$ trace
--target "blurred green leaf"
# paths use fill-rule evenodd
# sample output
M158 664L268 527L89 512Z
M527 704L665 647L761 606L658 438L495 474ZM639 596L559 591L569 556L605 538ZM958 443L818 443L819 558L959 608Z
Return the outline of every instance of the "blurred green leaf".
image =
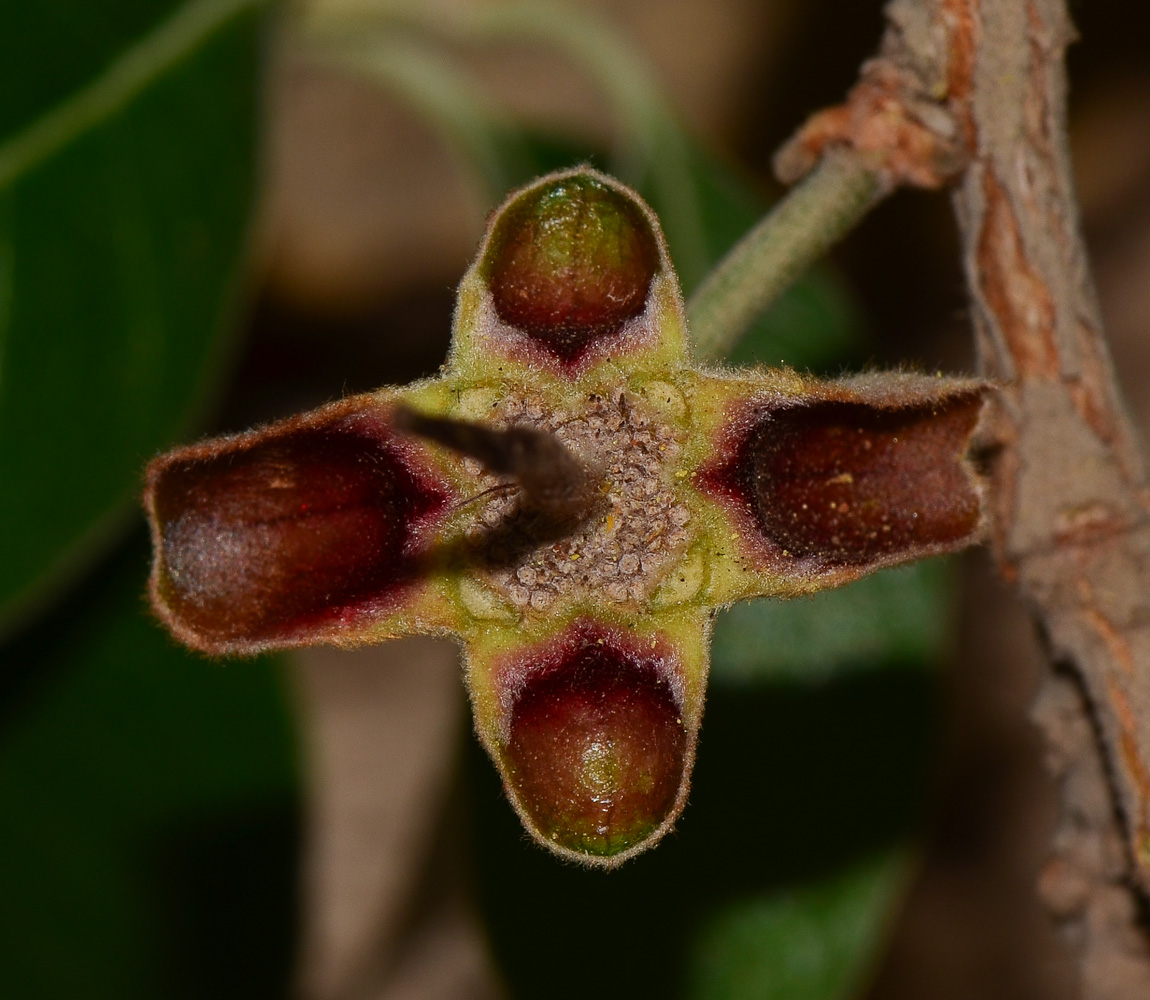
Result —
M906 879L907 853L896 849L832 877L786 891L750 898L730 905L707 920L693 943L687 996L693 1000L844 1000L856 994Z
M751 327L726 360L736 366L785 366L826 375L836 375L852 366L862 355L861 325L853 298L828 265L811 270L787 290Z
M843 669L868 669L891 664L935 664L944 653L948 633L950 585L947 563L935 560L880 572L848 586L789 601L760 599L734 605L716 619L712 648L712 676L716 681L730 683L765 682L788 678L798 682L818 682Z
M148 617L141 599L147 562L146 546L140 538L67 602L54 619L0 649L0 995L30 1000L65 998L251 1000L285 996L295 918L294 884L298 814L293 737L280 676L270 660L219 666L177 647Z
M0 484L0 631L13 625L18 611L47 596L102 548L138 490L139 469L149 456L185 431L220 373L224 340L230 326L252 192L257 91L258 20L255 0L105 0L98 4L8 4L0 7Z

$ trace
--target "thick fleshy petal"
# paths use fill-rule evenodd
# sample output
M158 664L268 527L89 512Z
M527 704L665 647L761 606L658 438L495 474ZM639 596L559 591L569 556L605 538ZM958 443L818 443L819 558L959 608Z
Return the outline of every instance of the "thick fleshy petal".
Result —
M474 650L469 672L480 731L502 773L508 794L532 836L557 853L602 867L612 866L650 846L670 828L685 803L702 705L705 677L704 626L692 622L693 638L659 630L641 634L586 617L575 621L557 634L484 661L483 652Z
M600 361L653 352L679 363L687 350L678 288L657 219L636 194L614 180L585 167L549 176L511 195L494 215L474 267L461 289L456 329L456 349L477 360L486 351L571 378Z
M208 441L158 457L147 469L146 503L156 548L150 591L154 609L178 638L190 646L212 653L249 653L271 648L326 641L348 644L363 640L407 600L420 573L431 526L448 503L448 490L410 442L393 435L387 420L388 409L371 395L348 399L309 414L240 435Z
M719 456L699 476L702 491L719 501L737 527L745 551L774 579L791 580L799 591L849 581L875 569L964 547L979 540L983 530L982 487L970 459L971 442L982 411L986 386L976 382L898 375L884 375L811 385L802 396L751 396L730 406L720 436Z
M487 281L498 316L569 364L579 358L597 341L616 335L626 323L644 311L650 285L661 263L653 229L635 200L599 179L584 173L553 181L524 193L504 209L493 228L484 255L483 277Z

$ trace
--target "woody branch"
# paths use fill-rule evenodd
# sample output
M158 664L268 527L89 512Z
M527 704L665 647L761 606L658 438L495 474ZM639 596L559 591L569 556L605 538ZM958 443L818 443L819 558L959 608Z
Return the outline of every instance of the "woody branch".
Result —
M1043 900L1080 951L1081 995L1091 1000L1150 995L1150 942L1138 916L1150 882L1150 505L1142 456L1114 376L1080 230L1067 149L1065 48L1075 35L1062 0L892 0L881 55L867 63L844 105L816 114L780 152L775 165L784 180L800 176L829 154L856 157L892 186L903 183L932 187L952 178L980 369L1001 386L988 439L993 445L991 538L999 568L1030 608L1047 645L1052 667L1039 694L1034 716L1044 731L1061 793L1061 815L1050 860L1039 882Z

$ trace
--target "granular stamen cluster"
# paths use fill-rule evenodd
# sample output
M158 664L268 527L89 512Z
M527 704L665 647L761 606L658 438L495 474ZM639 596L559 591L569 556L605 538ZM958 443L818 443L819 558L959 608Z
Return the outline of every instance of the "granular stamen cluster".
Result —
M618 388L609 399L592 394L579 412L548 412L537 399L505 398L494 409L497 426L524 426L552 432L564 446L603 477L604 504L592 517L558 540L551 540L517 495L492 493L472 534L499 538L497 550L490 552L489 580L514 606L543 611L559 599L586 594L602 595L615 603L638 602L650 596L686 546L690 513L678 500L668 477L680 449L673 427L656 419L632 394ZM480 473L480 463L467 459L471 471ZM490 486L499 482L495 477L486 477Z

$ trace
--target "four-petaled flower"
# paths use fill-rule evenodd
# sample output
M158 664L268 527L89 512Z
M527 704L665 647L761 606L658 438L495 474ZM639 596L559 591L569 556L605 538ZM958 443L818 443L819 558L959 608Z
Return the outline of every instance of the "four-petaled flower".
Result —
M345 399L277 424L179 449L151 462L145 498L156 550L150 589L154 610L179 640L211 654L242 654L322 642L351 646L415 632L459 636L478 735L501 772L509 798L533 837L562 855L609 867L652 845L671 827L685 802L704 700L710 626L717 608L753 596L791 597L846 583L880 567L956 549L980 538L982 489L967 455L986 389L977 381L894 373L823 382L788 370L733 371L700 367L692 361L681 295L657 220L635 193L595 171L581 169L551 175L511 195L497 213L459 290L451 355L438 378Z

